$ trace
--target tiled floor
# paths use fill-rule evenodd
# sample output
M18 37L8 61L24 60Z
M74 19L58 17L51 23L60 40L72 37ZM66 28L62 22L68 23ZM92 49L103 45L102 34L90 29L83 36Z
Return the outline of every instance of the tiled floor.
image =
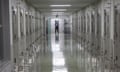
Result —
M72 39L71 35L58 34L54 35L56 34L52 34L48 36L48 45L46 45L46 49L45 47L40 54L40 55L37 60L36 63L37 64L36 69L37 67L36 72L102 72L101 69L102 71L100 64L97 60L96 58L92 57L89 53L85 51L83 47L78 43L77 43L73 40Z

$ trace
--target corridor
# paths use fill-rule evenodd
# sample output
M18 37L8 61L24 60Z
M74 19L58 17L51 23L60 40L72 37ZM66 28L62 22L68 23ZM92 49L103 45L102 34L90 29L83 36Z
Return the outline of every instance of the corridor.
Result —
M0 72L120 72L120 0L0 0Z

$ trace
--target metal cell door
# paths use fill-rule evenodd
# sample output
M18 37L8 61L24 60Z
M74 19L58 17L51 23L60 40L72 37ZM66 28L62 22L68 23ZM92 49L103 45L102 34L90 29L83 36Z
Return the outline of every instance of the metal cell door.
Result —
M115 18L114 31L114 41L115 41L114 54L115 61L116 65L115 63L116 68L119 68L120 66L120 51L119 53L120 49L120 6L115 6L114 13L115 11L114 15L115 13Z
M0 60L4 59L3 58L3 37L2 24L2 10L1 6L2 8L1 4L0 5ZM1 0L0 1L0 3L1 3Z

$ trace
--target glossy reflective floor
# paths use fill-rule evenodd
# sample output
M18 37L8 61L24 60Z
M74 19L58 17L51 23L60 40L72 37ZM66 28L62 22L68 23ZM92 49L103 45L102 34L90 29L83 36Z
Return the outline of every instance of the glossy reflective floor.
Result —
M53 34L49 35L47 40L45 44L45 48L43 48L39 55L37 60L36 63L37 67L36 65L36 72L102 72L102 66L101 66L99 61L95 58L91 56L88 52L86 52L82 46L78 43L76 41L72 40L72 38L70 34ZM34 70L33 72L35 72Z

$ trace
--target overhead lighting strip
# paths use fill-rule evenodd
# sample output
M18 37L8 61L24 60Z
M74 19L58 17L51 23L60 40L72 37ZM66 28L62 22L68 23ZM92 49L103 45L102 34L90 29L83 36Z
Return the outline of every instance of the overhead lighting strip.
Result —
M53 9L50 11L67 11L67 9Z
M50 5L50 7L71 7L73 5Z

